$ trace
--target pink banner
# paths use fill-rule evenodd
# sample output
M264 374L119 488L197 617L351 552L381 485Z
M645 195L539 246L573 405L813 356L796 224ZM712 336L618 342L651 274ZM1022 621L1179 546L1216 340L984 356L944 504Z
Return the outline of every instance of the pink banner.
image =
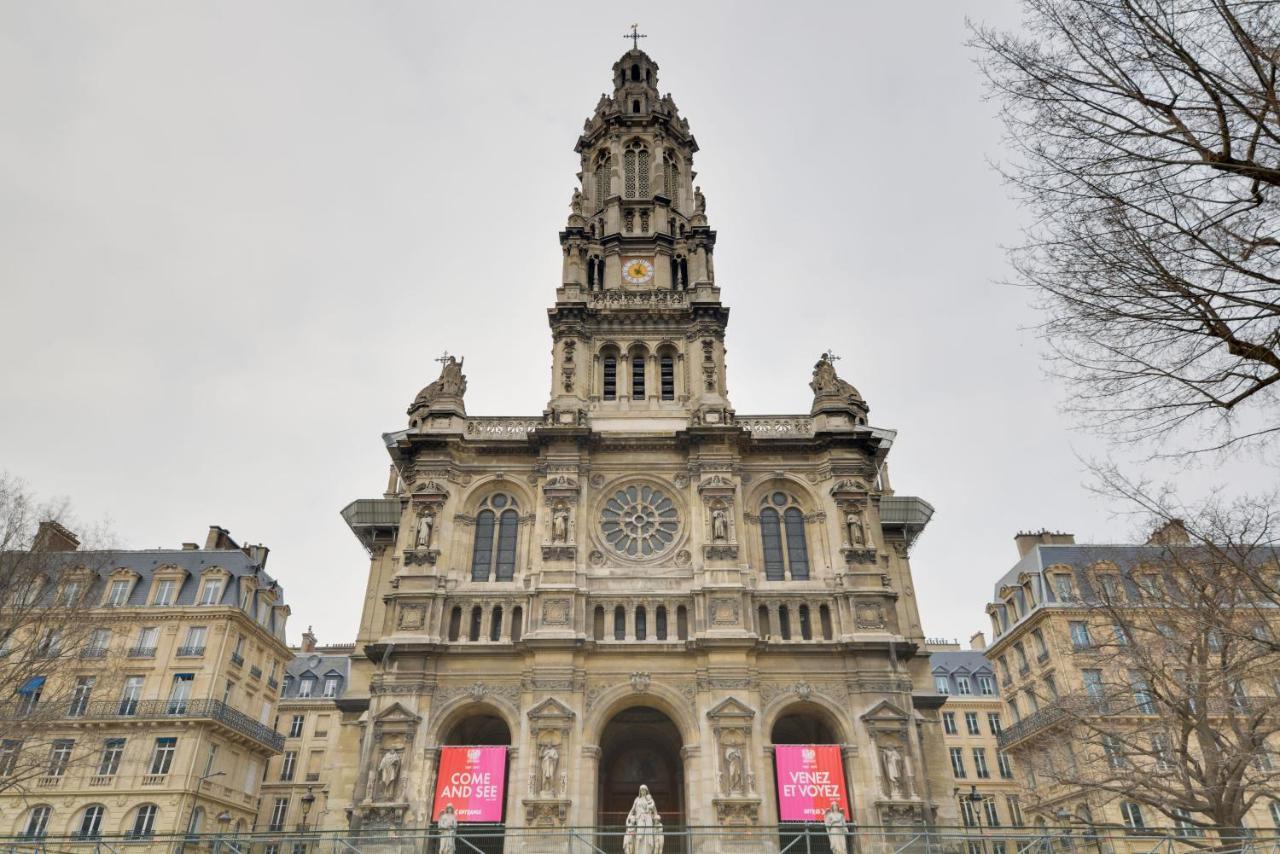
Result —
M503 816L506 752L507 747L441 747L432 819L436 822L446 805L452 805L458 822L502 822Z
M846 817L850 815L840 745L776 745L775 752L777 787L781 821L820 822L834 800Z

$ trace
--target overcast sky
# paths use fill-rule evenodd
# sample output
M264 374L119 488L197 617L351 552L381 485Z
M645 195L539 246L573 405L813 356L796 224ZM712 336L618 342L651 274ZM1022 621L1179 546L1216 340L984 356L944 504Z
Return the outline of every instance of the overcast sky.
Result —
M291 640L311 623L324 643L354 638L369 563L337 513L351 499L382 494L388 462L380 434L404 427L406 404L437 372L440 351L465 355L470 414L540 414L550 392L550 338L545 315L561 270L558 243L578 163L572 147L626 45L621 36L638 13L612 3L241 2L2 2L0 25L0 465L43 494L68 496L83 518L108 518L125 546L175 547L220 523L242 542L264 542L293 609ZM843 356L837 367L869 400L874 424L899 430L890 469L898 494L920 494L938 508L911 561L927 633L963 639L989 624L983 611L993 581L1015 561L1014 532L1047 525L1095 542L1125 540L1133 531L1082 488L1081 456L1099 452L1059 414L1060 389L1043 377L1027 294L999 283L1022 216L987 162L1001 157L1000 132L965 43L964 16L1016 25L1010 0L926 3L644 3L640 25L661 77L702 146L695 163L717 240L716 277L732 313L728 336L729 395L739 414L808 412L811 365L827 347ZM1221 474L1201 471L1188 475L1199 488Z

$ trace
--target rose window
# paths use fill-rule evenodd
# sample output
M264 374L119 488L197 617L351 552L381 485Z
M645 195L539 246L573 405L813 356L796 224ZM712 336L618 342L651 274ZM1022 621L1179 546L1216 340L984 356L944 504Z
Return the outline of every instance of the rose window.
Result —
M645 558L660 554L674 542L678 528L678 517L675 505L663 492L646 485L632 485L618 491L607 500L601 512L601 522L604 538L615 551L628 557Z

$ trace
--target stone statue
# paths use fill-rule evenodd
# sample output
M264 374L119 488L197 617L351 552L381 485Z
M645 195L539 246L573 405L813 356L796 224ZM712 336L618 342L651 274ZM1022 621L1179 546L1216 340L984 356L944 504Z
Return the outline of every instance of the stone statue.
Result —
M903 782L905 767L905 759L896 746L891 744L881 748L880 752L883 769L888 787L889 797L903 798Z
M811 381L809 385L815 396L815 400L826 398L837 398L847 405L854 405L865 410L866 404L859 392L849 383L838 377L833 362L838 358L829 351L821 355L819 361L815 364Z
M389 748L383 755L378 765L378 774L380 786L380 794L383 800L394 800L396 793L396 786L400 772L400 757L399 752Z
M573 215L582 216L583 211L582 206L582 194L580 189L575 188L572 195L571 202L571 211Z
M717 508L712 511L712 541L726 541L728 538L728 514L724 508Z
M731 745L726 748L724 753L727 769L727 793L741 792L743 788L743 756L740 747Z
M832 854L847 854L847 824L846 817L834 799L830 806L824 814L823 819L829 841Z
M700 186L695 187L694 197L695 203L695 214L705 214L706 208L706 200L704 195L701 190Z
M437 827L440 837L439 841L438 854L455 854L456 848L456 833L458 821L452 804L447 803L437 821Z
M567 543L569 540L569 528L570 514L568 509L565 505L561 504L556 506L553 512L552 525L552 542Z
M467 386L466 379L462 372L463 361L447 354L438 359L443 364L439 378L429 384L419 392L409 410L411 416L421 409L428 408L440 398L453 398L456 405L461 406L461 401Z
M547 744L540 749L540 761L541 779L540 792L554 793L556 782L556 774L559 758L559 752L555 745Z
M626 834L624 838L624 854L661 854L663 846L663 834L662 823L653 800L646 785L641 785L626 820Z
M845 520L848 542L850 546L855 548L862 547L865 543L862 523L860 517L855 512L848 512L845 516Z
M434 526L435 516L432 511L428 510L419 515L417 532L415 544L415 548L420 549L430 549Z

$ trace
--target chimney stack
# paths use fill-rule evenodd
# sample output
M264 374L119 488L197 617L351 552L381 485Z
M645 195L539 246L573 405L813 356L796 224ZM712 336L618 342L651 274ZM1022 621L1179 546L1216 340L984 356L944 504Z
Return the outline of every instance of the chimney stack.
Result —
M52 520L41 521L31 548L34 551L76 551L80 543L78 537L72 532L57 522Z
M1076 543L1073 534L1061 532L1051 532L1045 529L1039 531L1031 532L1019 532L1015 537L1015 542L1017 546L1020 558L1026 556L1036 545L1067 545Z
M1183 519L1171 519L1155 529L1148 538L1146 545L1188 545L1191 541Z
M974 651L985 651L987 645L984 632L980 631L972 635L969 641L970 649Z
M231 537L229 531L217 525L212 525L209 529L204 548L207 550L220 550L235 549L239 547Z
M302 636L302 651L305 653L310 653L315 651L317 643L317 639L310 625Z

